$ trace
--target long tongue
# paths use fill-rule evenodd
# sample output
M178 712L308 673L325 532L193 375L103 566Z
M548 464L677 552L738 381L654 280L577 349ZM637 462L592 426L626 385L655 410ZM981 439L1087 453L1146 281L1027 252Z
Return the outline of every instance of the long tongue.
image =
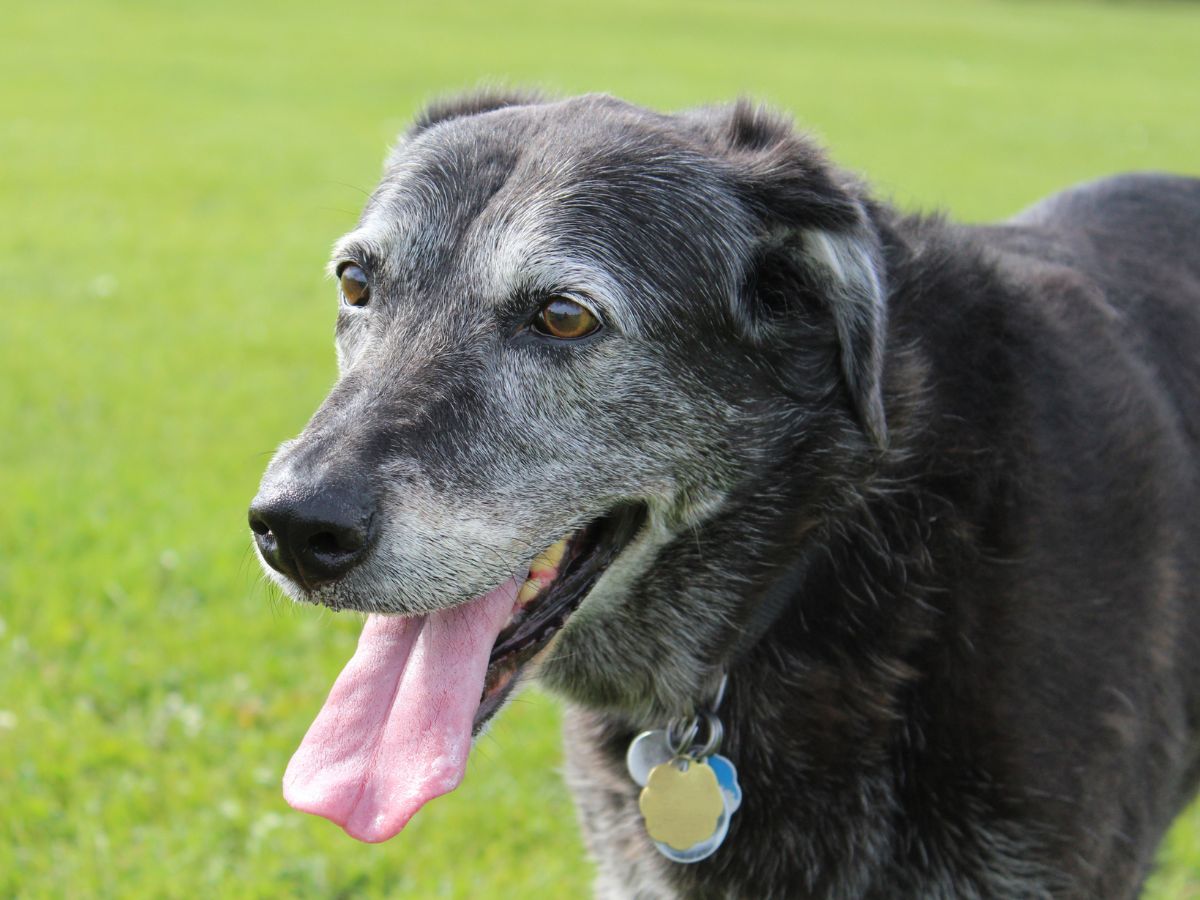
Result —
M288 765L283 781L284 798L292 807L330 819L355 838L369 842L385 841L397 834L424 803L456 788L463 778L471 742L473 719L481 698L491 648L512 611L522 579L516 577L487 594L464 605L415 619L371 615L365 624L355 654L338 677L325 704Z

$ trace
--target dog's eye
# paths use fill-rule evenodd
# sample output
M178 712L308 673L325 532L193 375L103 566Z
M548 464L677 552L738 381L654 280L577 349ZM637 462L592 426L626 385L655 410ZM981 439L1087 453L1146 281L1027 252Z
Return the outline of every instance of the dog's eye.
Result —
M593 312L585 306L569 298L562 296L555 296L548 299L542 306L534 320L532 328L538 333L555 338L567 340L582 338L595 332L601 324Z
M367 275L361 267L356 264L351 263L343 266L339 272L339 279L342 294L348 304L354 306L363 306L367 304L370 298L370 287Z

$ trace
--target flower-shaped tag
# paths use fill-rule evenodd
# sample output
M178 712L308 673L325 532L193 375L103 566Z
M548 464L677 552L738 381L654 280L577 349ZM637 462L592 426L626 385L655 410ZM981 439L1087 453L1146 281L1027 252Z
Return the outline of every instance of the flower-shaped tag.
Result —
M639 799L639 804L650 837L677 850L685 850L709 839L717 832L719 822L725 810L725 798L714 772L706 763L685 760L682 769L672 762L660 764L652 769Z

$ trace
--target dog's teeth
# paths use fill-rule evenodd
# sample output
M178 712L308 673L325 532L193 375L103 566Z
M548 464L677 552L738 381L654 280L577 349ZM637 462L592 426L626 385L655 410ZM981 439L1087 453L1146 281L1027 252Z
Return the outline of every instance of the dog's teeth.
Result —
M565 554L568 539L563 538L543 551L533 561L530 566L530 572L531 576L548 574L552 577L556 575L558 566Z
M530 578L525 581L518 594L516 602L518 606L522 606L530 602L537 596L541 589L541 584L536 578Z
M530 565L528 577L518 593L516 604L519 607L529 603L549 584L558 576L557 567L565 555L567 541L565 537L540 553Z

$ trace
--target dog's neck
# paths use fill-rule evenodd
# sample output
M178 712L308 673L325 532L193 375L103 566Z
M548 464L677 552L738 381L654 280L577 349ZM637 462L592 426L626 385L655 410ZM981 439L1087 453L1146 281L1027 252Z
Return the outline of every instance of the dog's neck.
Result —
M987 784L962 746L938 734L938 706L945 698L926 690L930 672L954 668L957 649L939 641L949 611L942 595L946 574L974 552L958 517L945 501L893 485L893 490L862 496L862 505L833 522L810 527L799 540L816 549L797 580L795 568L779 564L761 579L717 654L730 679L720 714L726 735L720 752L735 763L746 799L733 819L721 852L692 867L660 861L646 841L637 803L639 789L625 773L624 754L639 729L666 725L638 716L571 709L568 716L568 771L586 831L598 831L596 846L641 846L629 883L661 886L662 896L705 896L721 887L731 896L871 896L888 861L907 851L897 846L896 818L918 808L945 825L945 843L939 846L936 826L925 828L921 852L978 860L982 872L995 836L979 830L975 813L993 802L986 792L927 797L924 772ZM761 637L748 648L738 643L764 596L781 583L789 588L789 600ZM721 528L695 537L701 546L730 539ZM938 761L927 758L925 741L950 748ZM788 859L789 873L780 872L780 858ZM788 845L783 849L769 839L776 835Z

